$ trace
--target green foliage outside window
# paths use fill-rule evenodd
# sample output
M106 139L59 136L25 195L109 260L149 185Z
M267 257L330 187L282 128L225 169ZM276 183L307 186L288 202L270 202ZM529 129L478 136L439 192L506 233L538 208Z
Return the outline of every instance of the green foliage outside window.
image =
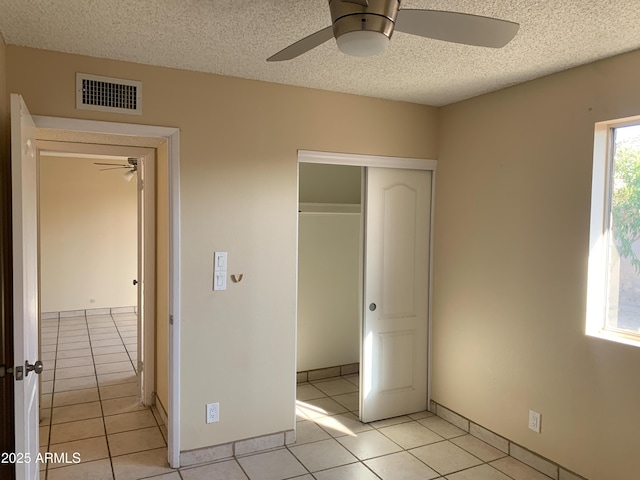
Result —
M613 237L620 255L628 259L639 274L640 272L640 259L634 251L633 246L636 241L640 239L640 147L627 144L617 146L614 159L615 168L613 177L612 216Z

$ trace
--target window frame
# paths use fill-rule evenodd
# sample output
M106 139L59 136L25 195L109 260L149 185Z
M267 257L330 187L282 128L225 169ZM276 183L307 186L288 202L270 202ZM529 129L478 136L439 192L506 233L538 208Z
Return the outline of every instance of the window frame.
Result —
M640 334L635 334L625 330L606 326L606 317L609 277L610 216L612 199L612 183L611 178L613 174L615 147L614 132L616 128L635 125L640 125L640 115L616 120L595 123L591 202L587 295L586 322L586 334L594 337L640 347Z

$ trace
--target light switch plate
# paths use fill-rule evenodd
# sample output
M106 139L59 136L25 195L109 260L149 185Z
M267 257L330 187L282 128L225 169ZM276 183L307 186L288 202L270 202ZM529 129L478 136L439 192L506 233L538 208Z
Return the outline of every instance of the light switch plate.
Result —
M227 252L214 252L214 271L226 271L227 269Z
M226 271L218 271L214 272L214 277L213 290L215 291L219 291L226 290Z
M227 252L214 252L214 264L213 287L213 291L219 291L226 290L227 264Z

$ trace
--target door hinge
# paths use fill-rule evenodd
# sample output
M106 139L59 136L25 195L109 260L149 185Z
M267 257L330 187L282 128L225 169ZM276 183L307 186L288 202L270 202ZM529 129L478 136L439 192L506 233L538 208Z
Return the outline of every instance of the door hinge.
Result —
M13 374L15 377L15 381L19 381L23 380L23 367L21 366L15 367L15 369L11 367L8 368L4 365L0 365L0 379L5 377L8 374Z
M169 324L172 325L174 324L174 317L171 313L171 315L169 315Z
M143 366L143 361L138 361L138 372L139 374L143 372L144 364Z

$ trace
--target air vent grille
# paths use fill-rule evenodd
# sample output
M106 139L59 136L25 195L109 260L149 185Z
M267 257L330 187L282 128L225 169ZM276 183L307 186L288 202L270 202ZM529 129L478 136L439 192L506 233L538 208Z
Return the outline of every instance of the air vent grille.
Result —
M137 87L129 85L124 85L93 80L83 79L82 90L83 95L82 102L85 105L97 105L111 107L129 109L137 109Z
M113 112L140 115L142 114L141 106L142 82L78 73L76 77L76 108L81 109Z

